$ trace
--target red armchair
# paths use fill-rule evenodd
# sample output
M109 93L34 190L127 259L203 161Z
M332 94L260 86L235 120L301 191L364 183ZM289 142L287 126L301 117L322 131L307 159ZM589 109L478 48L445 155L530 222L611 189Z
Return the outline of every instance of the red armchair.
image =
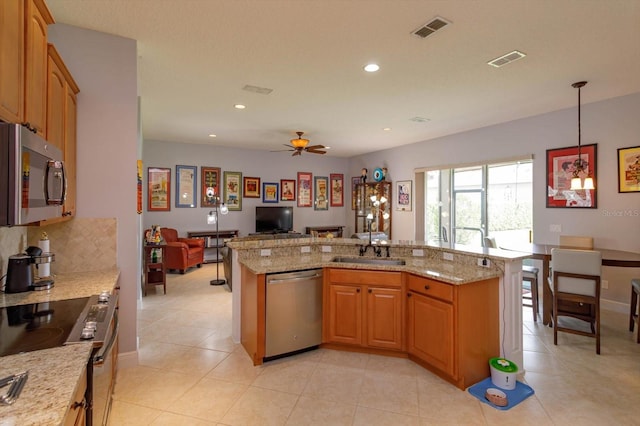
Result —
M182 275L187 269L193 266L200 268L204 260L204 240L200 238L179 238L177 230L170 228L161 228L161 234L167 246L165 250L166 254L165 265L166 269L172 270L179 270Z

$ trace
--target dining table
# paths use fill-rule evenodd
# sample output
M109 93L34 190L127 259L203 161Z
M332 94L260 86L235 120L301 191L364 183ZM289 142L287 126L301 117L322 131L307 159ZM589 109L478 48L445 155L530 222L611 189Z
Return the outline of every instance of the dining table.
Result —
M583 249L585 248L563 246L550 244L527 243L529 244L520 244L501 246L501 249L516 251L529 254L528 258L534 259L542 261L543 268L542 272L543 282L543 324L552 326L552 292L547 279L549 275L552 248L570 248ZM594 251L599 251L602 255L602 266L640 268L640 252L633 252L601 248L593 248Z

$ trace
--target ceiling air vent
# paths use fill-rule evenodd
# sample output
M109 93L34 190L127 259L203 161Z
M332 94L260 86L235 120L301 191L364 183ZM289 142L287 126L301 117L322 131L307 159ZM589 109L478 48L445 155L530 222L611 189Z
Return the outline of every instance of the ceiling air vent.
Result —
M420 117L421 116L417 116L409 119L411 121L419 123L424 123L430 121L428 118Z
M439 30L450 24L450 22L440 17L436 17L431 21L425 24L413 32L413 34L421 38L425 38L430 35Z
M503 66L507 64L522 58L527 55L517 50L511 52L501 56L488 62L488 65L498 68Z

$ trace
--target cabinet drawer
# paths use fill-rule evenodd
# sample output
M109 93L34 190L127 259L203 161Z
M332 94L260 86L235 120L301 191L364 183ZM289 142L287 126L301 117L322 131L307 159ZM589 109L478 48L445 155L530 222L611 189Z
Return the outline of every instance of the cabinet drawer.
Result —
M359 284L378 285L390 287L401 287L402 279L402 272L359 270L337 269L329 269L329 281L332 283Z
M453 302L453 285L440 282L425 278L410 275L408 283L409 290L412 291L434 297L446 301Z

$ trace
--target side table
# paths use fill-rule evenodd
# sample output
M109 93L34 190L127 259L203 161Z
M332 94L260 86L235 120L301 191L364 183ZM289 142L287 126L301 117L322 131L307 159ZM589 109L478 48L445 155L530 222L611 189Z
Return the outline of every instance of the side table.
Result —
M165 255L166 244L145 244L144 247L143 288L145 297L147 292L147 286L154 285L163 285L164 294L166 294L166 278ZM156 250L157 259L153 259L153 251Z

